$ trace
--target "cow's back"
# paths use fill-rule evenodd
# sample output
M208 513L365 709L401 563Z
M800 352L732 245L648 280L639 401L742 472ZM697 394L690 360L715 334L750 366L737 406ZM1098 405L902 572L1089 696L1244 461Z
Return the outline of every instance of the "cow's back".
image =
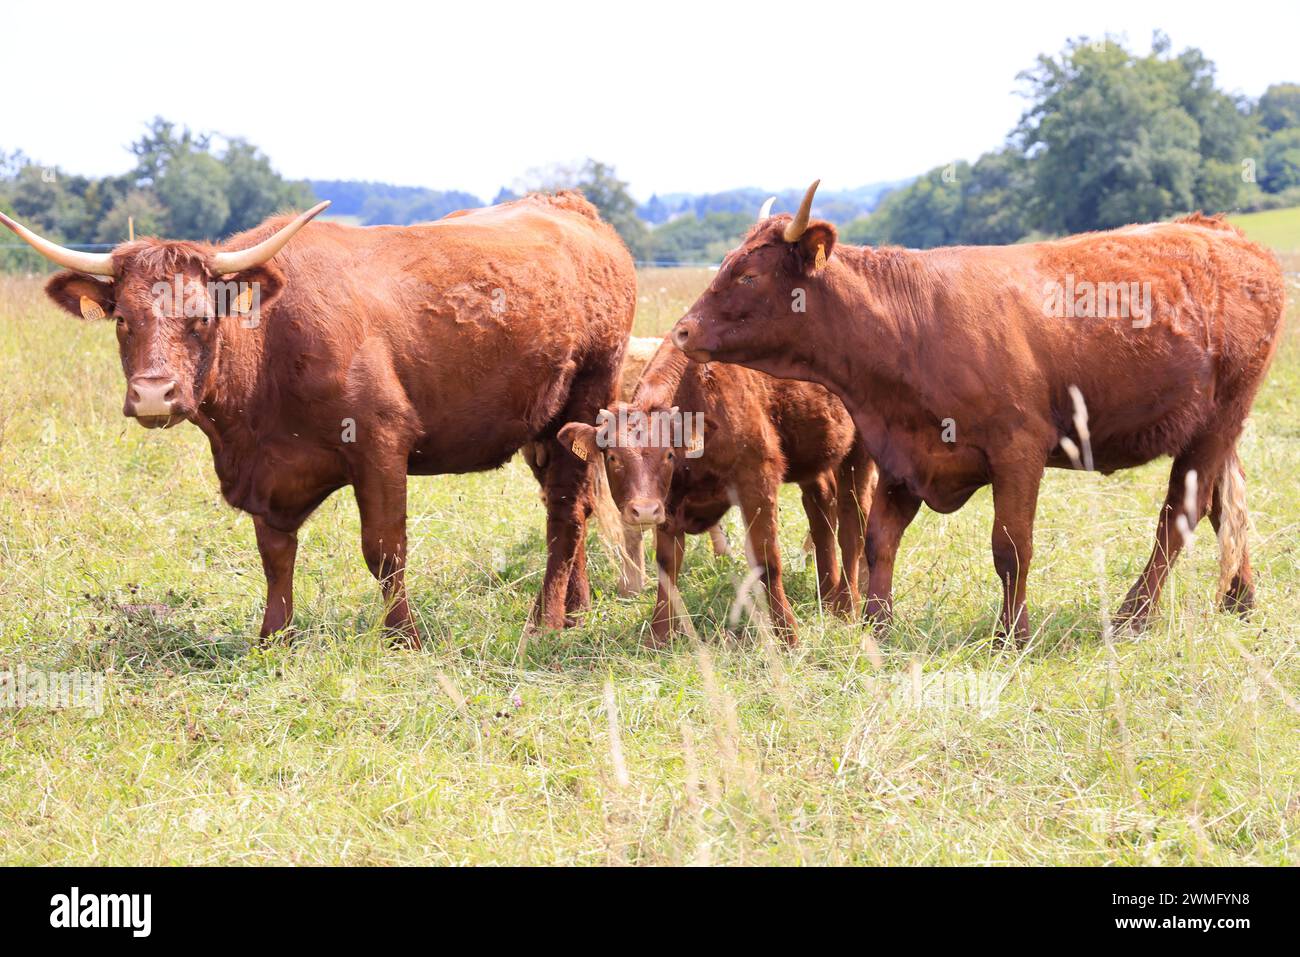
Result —
M460 472L497 466L554 421L561 411L575 377L612 361L611 384L630 330L635 307L635 271L629 254L616 234L579 195L566 193L555 196L533 196L501 206L458 213L438 222L405 227L353 227L331 223L310 223L276 260L286 277L285 291L267 313L266 347L280 401L295 405L320 426L323 439L338 435L338 419L359 407L382 409L386 420L405 423L418 454L413 471Z

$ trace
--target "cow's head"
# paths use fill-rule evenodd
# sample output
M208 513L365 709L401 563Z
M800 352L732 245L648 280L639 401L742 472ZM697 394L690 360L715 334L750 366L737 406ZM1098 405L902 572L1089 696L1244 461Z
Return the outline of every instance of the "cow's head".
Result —
M725 258L712 282L670 333L675 345L698 362L719 361L747 364L782 355L792 336L802 334L795 324L808 320L805 303L834 249L838 234L832 223L810 219L811 204L819 181L810 185L794 218L768 216L772 200L765 203L759 219L739 247Z
M625 523L635 526L650 527L664 522L667 516L667 502L676 464L686 452L680 432L673 429L672 423L680 421L677 408L644 410L619 402L611 409L601 410L596 425L571 421L560 430L557 440L580 457L604 464L611 493Z
M167 427L195 416L201 403L212 394L223 340L221 326L232 321L255 325L261 312L280 292L284 276L270 260L302 226L330 204L324 201L280 228L267 239L248 249L231 251L200 243L143 239L121 244L108 254L77 252L47 241L0 212L0 221L53 263L69 268L49 279L45 290L52 300L73 315L89 320L113 318L127 387L123 413L148 428Z

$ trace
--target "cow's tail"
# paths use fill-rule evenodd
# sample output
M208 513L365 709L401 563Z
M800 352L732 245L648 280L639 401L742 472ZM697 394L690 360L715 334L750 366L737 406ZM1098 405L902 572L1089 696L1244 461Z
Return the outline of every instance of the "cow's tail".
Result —
M1235 448L1225 461L1218 483L1217 492L1220 504L1220 515L1218 531L1220 558L1219 592L1221 596L1227 593L1234 579L1241 570L1245 560L1249 527L1249 518L1246 506L1244 474Z

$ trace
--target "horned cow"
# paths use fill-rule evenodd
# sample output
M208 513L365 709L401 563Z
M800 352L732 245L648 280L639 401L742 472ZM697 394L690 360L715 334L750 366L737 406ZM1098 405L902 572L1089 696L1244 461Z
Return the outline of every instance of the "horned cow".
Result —
M770 217L754 227L670 335L678 347L697 361L735 362L773 375L818 382L843 399L881 473L869 520L867 613L878 623L890 619L894 562L901 537L923 502L939 512L954 512L981 486L993 485L992 561L1004 594L998 630L1024 643L1030 633L1025 600L1038 489L1046 467L1088 466L1107 474L1168 455L1174 459L1151 558L1117 611L1119 620L1134 630L1144 626L1188 531L1207 513L1220 537L1223 604L1241 612L1255 601L1245 538L1244 481L1235 445L1279 341L1285 298L1282 273L1275 257L1221 220L1202 216L1008 247L960 247L920 251L840 245L832 223L810 219L815 182L795 216ZM1133 289L1143 290L1120 316L1097 307L1095 289ZM1092 307L1063 309L1061 289L1083 281L1094 294Z
M563 192L455 214L436 222L406 227L358 227L310 220L329 204L322 203L300 216L275 218L220 245L139 238L102 255L73 251L47 241L1 214L0 221L52 261L68 268L48 281L47 294L68 312L89 318L113 317L128 391L123 412L150 428L192 422L208 436L224 499L252 516L268 590L260 634L268 637L290 624L297 530L329 494L351 484L361 516L363 554L387 601L386 625L414 646L420 638L405 592L407 475L469 472L499 467L524 445L546 500L547 569L530 620L545 627L561 628L590 603L583 530L591 507L590 467L556 442L557 429L568 420L590 418L612 398L635 307L635 275L631 258L616 234L578 193ZM237 296L216 294L233 285Z

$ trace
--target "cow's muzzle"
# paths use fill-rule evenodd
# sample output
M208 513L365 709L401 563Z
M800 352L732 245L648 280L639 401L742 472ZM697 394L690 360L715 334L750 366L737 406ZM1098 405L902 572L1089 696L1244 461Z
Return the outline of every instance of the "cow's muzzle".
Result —
M129 382L123 415L136 418L141 425L147 428L167 427L173 424L177 415L176 402L176 380L165 377L134 377Z
M662 501L642 499L629 502L624 510L624 519L629 525L644 527L656 526L665 519L665 510Z
M689 314L678 320L671 333L673 344L680 350L693 360L701 363L710 361L710 353L706 350L699 348L698 341L700 337L699 320L693 315Z

